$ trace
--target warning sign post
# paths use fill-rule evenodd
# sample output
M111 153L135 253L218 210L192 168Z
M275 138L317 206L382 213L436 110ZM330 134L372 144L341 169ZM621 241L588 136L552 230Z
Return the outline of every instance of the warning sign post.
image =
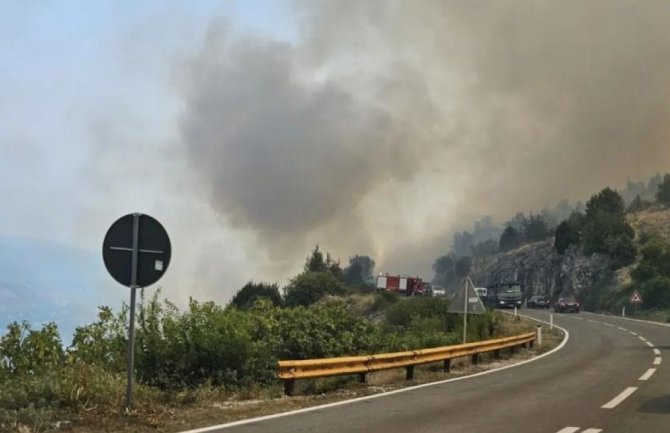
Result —
M638 305L644 302L638 290L634 290L629 299L629 303L633 304L634 308L634 315L637 315Z
M629 300L629 303L634 304L639 304L643 302L642 298L640 294L637 290L634 290Z

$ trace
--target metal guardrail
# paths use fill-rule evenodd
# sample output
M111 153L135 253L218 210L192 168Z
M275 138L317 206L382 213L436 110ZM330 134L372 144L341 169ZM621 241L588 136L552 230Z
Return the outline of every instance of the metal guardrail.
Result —
M501 349L509 348L513 351L518 346L532 347L537 333L531 332L510 337L456 345L411 351L360 356L316 359L300 360L286 360L278 362L278 377L284 381L284 390L286 395L293 395L295 380L357 374L361 383L365 382L365 375L372 372L396 368L406 368L406 380L412 380L415 365L439 362L444 362L444 371L449 373L452 359L471 356L473 364L477 364L479 354L493 351L496 357Z

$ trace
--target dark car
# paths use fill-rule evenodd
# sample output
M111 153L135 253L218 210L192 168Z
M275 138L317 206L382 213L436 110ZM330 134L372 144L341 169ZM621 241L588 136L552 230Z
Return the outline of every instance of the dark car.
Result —
M536 295L537 296L533 296L527 300L527 307L530 308L547 308L547 310L550 306L550 302L549 299L544 296Z
M565 297L563 298L559 298L557 302L554 305L554 309L556 313L571 312L579 313L580 309L580 305L578 301L574 298L570 297Z

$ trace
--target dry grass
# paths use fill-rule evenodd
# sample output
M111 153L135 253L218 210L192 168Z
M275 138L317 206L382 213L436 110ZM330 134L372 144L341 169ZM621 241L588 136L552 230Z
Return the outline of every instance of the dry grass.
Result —
M642 233L651 234L655 234L670 243L670 209L650 209L641 212L633 213L628 215L628 221L634 229L638 238Z

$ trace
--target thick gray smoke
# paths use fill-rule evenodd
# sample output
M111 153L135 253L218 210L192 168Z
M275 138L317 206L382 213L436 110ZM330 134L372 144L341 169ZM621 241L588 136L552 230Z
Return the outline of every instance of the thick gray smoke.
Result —
M272 251L302 257L310 244L318 242L342 255L372 254L385 271L427 272L435 255L447 251L452 231L470 226L475 218L489 214L499 218L557 203L564 198L583 198L605 186L620 186L629 178L639 179L670 170L670 5L663 1L497 1L347 2L306 2L300 6L302 38L293 44L251 39L232 39L219 24L213 24L201 50L183 74L184 113L180 130L194 171L199 173L215 207L237 226L254 232L260 244Z

